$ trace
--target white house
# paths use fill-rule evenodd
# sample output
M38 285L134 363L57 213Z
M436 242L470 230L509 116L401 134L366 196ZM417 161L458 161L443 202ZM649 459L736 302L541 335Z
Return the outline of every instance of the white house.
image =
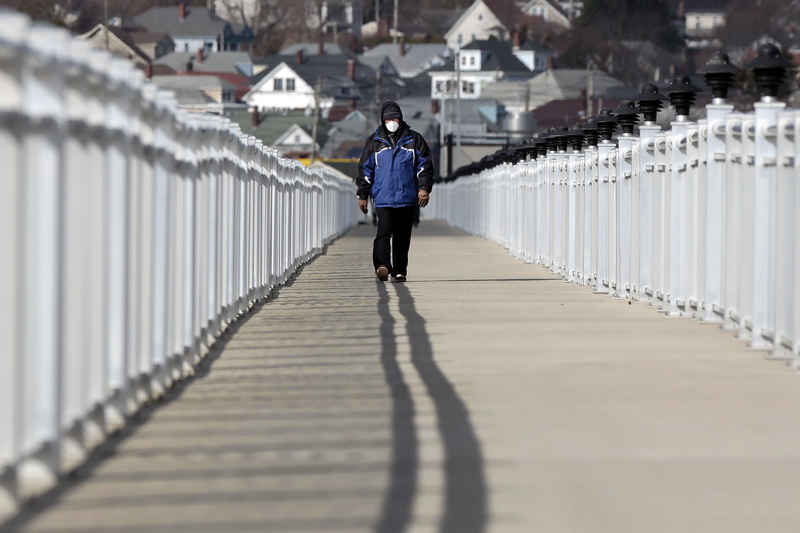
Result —
M248 105L263 110L302 109L313 109L315 105L315 90L313 86L305 81L287 62L282 62L265 76L242 98ZM333 99L322 96L319 103L321 109L330 108L333 104Z
M567 29L571 28L572 24L570 16L567 12L563 10L559 3L552 0L531 0L521 9L524 14L538 17L548 23L557 25Z
M685 33L687 37L694 38L700 38L712 36L715 30L725 24L725 12L717 10L698 10L694 11L687 11L685 15Z
M538 70L529 67L517 54L521 49L514 50L510 42L491 40L470 42L444 67L430 70L432 99L451 99L457 97L465 99L481 99L482 88L498 81L523 81L532 78ZM532 67L537 64L535 57L522 55L525 60L530 59ZM458 95L456 93L456 86L460 87ZM523 53L536 53L531 50ZM455 61L459 61L457 70Z
M285 132L272 144L272 148L277 149L282 156L288 153L307 152L311 152L313 147L315 152L319 153L320 149L319 143L315 143L311 133L298 124L294 124Z
M523 15L519 8L513 0L476 0L455 23L445 35L448 47L453 50L461 48L473 41L481 41L493 38L500 40L508 40L515 27L521 22Z
M375 84L376 73L370 67L347 55L315 55L307 56L299 49L293 62L291 56L272 56L280 59L273 64L277 65L263 76L242 99L251 106L264 110L312 109L316 106L315 93L319 87L319 106L325 116L332 107L353 109L361 102L366 101L364 91Z

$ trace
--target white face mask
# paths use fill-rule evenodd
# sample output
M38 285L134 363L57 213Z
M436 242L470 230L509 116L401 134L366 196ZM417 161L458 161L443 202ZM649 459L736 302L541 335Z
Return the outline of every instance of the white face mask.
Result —
M388 131L392 133L396 132L399 129L400 125L398 122L390 121L385 123L385 125Z

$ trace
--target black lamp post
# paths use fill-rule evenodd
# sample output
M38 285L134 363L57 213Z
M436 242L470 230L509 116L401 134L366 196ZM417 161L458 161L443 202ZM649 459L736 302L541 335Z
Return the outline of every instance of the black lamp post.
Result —
M585 134L580 124L575 124L567 133L568 142L571 147L573 152L577 153L581 152L584 138Z
M592 116L587 119L585 124L581 125L581 129L583 132L586 140L589 147L597 147L598 143L599 135L596 117Z
M718 49L702 68L698 70L698 74L703 75L706 83L711 89L714 101L720 103L727 99L729 88L734 85L735 77L742 71L730 62L728 55Z
M535 142L537 150L538 156L540 158L546 157L548 150L548 146L547 142L548 132L542 132L537 138Z
M619 107L615 110L613 112L617 119L623 134L624 135L633 135L634 126L638 123L638 114L640 113L640 109L636 107L633 101L627 100L620 101Z
M618 123L617 118L613 115L611 110L605 107L599 114L596 119L597 127L601 140L605 142L612 142L612 138Z
M675 112L678 117L688 117L690 108L696 99L696 93L703 91L692 84L688 76L676 76L666 90L672 106L675 107Z
M778 87L784 82L789 69L793 68L793 64L782 57L779 49L773 44L769 43L761 46L757 58L745 65L745 68L752 69L755 79L762 101L770 101L777 98Z
M645 123L656 123L657 113L663 108L663 102L668 100L667 97L659 93L658 89L653 83L647 83L642 86L638 95L637 103L640 110L643 115Z

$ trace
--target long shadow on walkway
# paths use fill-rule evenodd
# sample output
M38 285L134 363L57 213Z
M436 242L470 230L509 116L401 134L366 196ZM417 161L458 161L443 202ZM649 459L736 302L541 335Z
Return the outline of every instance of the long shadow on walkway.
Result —
M438 428L445 452L445 479L444 512L439 525L439 533L482 533L485 529L488 517L488 496L480 445L466 406L435 360L425 320L416 309L411 291L404 284L394 283L400 310L406 324L406 331L411 349L411 360L434 403L438 422ZM397 344L394 334L395 320L389 308L390 297L384 283L378 285L381 324L382 349L381 360L393 401L393 449L391 474L381 519L376 528L376 533L400 533L406 530L411 518L414 498L417 488L419 461L417 430L414 424L414 403L397 360Z

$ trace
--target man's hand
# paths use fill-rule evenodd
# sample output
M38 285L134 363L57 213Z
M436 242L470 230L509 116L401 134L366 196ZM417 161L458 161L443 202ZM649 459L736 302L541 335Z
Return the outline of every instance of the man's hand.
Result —
M428 204L430 196L428 192L422 189L420 189L418 193L419 205L420 207L424 207Z
M368 212L368 200L366 199L358 198L358 207L363 214L367 214Z

